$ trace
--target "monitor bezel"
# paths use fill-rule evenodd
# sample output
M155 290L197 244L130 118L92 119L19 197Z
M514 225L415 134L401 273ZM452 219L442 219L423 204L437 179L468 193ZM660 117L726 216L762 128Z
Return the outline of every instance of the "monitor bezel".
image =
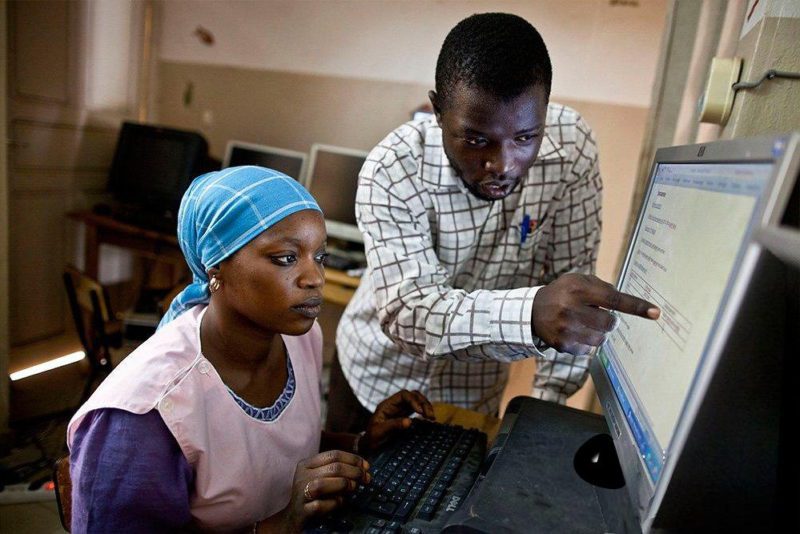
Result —
M740 263L734 266L724 293L696 372L685 399L670 442L664 448L667 453L659 479L654 484L651 480L632 433L606 372L598 357L593 358L590 368L604 414L611 432L635 510L645 531L651 526L716 368L735 315L753 273L759 251L755 241L760 232L775 225L783 211L790 192L792 172L797 172L800 159L798 152L798 134L788 136L730 140L658 149L650 169L649 180L628 245L625 258L620 268L616 286L620 287L623 275L630 261L635 241L641 226L648 199L654 187L653 177L659 165L668 164L773 163L773 168L764 188L764 193L754 209L753 223L746 230L743 252Z
M314 143L311 147L307 174L303 185L311 192L313 187L312 180L317 159L317 154L321 151L348 156L360 157L366 159L369 153L367 151L320 143ZM331 219L325 218L327 236L335 238L357 243L363 243L363 236L357 226L347 223Z
M229 168L232 154L236 148L240 148L265 154L272 154L280 156L293 157L300 159L301 163L299 175L296 179L300 184L305 186L305 181L308 163L308 155L303 152L277 147L238 140L230 140L226 146L225 154L223 159L222 168Z

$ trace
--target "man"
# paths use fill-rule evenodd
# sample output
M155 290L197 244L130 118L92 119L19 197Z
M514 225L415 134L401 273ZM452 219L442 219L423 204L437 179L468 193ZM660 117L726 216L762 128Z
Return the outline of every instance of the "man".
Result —
M533 392L540 398L562 402L582 385L587 376L588 354L616 324L612 309L655 319L660 310L646 301L619 292L593 275L600 235L601 183L594 140L587 124L574 110L549 102L552 72L548 53L541 36L528 22L514 15L493 13L470 16L454 27L445 39L436 66L436 90L429 93L436 119L415 120L398 128L372 150L360 174L355 212L365 241L368 266L361 284L344 313L337 332L338 361L332 368L328 423L329 430L353 431L362 426L379 400L399 389L420 389L429 399L496 414L507 377L509 362L533 356L539 359Z

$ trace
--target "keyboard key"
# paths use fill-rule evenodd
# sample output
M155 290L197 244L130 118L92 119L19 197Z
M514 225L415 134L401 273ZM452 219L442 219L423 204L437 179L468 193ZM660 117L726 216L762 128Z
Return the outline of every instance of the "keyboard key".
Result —
M325 524L329 527L331 532L342 533L347 533L353 530L354 524L346 519L339 517L328 519Z
M415 507L417 501L411 500L404 500L401 504L396 510L395 514L395 518L400 521L405 522L408 518Z
M390 518L394 513L397 506L395 503L389 502L371 502L369 508L369 510L376 515L381 517Z
M348 500L345 510L347 518L369 517L369 532L411 532L420 533L420 529L403 529L403 525L414 517L427 522L439 513L444 497L454 480L458 480L464 465L464 459L473 449L473 443L480 434L466 431L460 427L443 425L415 419L400 443L371 460L372 483L365 486L361 485ZM332 531L346 532L349 525L335 529L333 523L327 522ZM470 467L470 476L474 467Z
M420 509L417 515L418 519L426 520L430 520L433 516L435 514L436 508L435 506L425 503Z

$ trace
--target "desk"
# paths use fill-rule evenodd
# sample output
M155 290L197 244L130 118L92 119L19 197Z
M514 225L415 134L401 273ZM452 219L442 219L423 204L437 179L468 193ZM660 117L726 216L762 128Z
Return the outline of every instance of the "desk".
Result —
M101 215L91 212L69 212L67 217L83 224L85 237L84 264L84 270L88 276L97 279L99 271L99 248L101 244L109 244L133 251L139 255L157 261L185 268L185 261L175 236L143 228L117 220L109 216Z
M175 236L143 228L117 220L112 217L89 212L68 212L67 217L83 224L85 229L84 271L91 277L97 279L99 271L99 246L104 243L113 245L130 250L141 256L157 261L169 264L177 268L186 268L185 260ZM342 305L347 304L360 282L359 278L348 276L345 272L328 268L325 273L326 283L323 289L323 298L327 301Z

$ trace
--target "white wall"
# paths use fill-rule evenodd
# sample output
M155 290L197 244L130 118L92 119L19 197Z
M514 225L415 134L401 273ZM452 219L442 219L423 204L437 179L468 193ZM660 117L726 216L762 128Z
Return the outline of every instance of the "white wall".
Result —
M202 0L170 0L162 3L162 31L159 36L160 60L203 63L261 69L425 84L432 86L436 59L444 36L458 21L476 12L504 11L518 14L536 26L547 43L554 66L553 97L558 98L648 107L650 99L668 0L643 0L638 7L613 5L607 0L528 0L524 1L454 0L333 0L326 1L264 0L213 1ZM198 25L208 30L216 37L214 46L204 45L194 34Z
M85 105L89 110L102 109L124 109L128 106L130 81L129 77L136 75L131 71L134 64L131 57L131 49L132 33L135 29L133 25L133 5L131 1L90 0L87 4L86 58L87 64Z

